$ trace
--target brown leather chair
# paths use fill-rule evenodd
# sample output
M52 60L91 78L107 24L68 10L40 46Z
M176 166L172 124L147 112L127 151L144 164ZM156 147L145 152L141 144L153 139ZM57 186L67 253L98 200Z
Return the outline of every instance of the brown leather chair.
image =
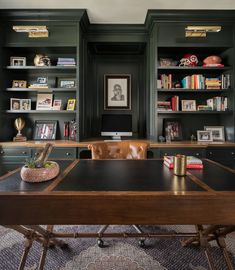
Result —
M99 142L93 143L88 145L88 149L90 149L92 154L92 159L98 160L105 159L134 159L138 160L147 158L147 149L150 145L146 142L138 141L121 141L119 142ZM102 235L108 227L110 225L105 225L97 232ZM103 241L101 238L97 238L97 243L99 247L103 247L104 245ZM139 245L144 248L145 244L145 242L144 244L145 238L141 238L139 241ZM141 228L137 225L132 225L138 233L142 233L142 232Z

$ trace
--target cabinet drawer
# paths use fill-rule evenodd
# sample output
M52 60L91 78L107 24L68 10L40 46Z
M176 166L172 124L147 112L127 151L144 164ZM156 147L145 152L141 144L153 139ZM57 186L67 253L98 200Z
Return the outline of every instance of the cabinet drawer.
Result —
M75 148L53 148L51 154L50 153L50 158L60 158L58 159L70 158L75 159L77 156L77 149ZM32 156L34 156L37 151L37 149L33 149L32 152Z
M165 148L167 149L161 149L160 152L160 158L162 158L166 155L173 155L180 154L189 156L193 156L201 158L205 157L204 156L204 150L202 149L187 149L177 148L179 149L173 148L175 149L169 148Z
M226 46L232 44L232 37L231 33L233 32L232 27L231 25L226 25L222 26L222 28L220 32L213 33L207 33L207 37L192 37L194 38L185 37L185 28L188 26L200 26L200 24L198 23L190 23L190 22L186 24L185 23L181 23L171 24L173 23L165 24L161 24L158 29L158 38L159 46L169 45L173 45L172 44L181 46L182 45L190 45L190 44L194 45L194 46L198 44L205 45L215 45L215 44L219 46L226 45ZM211 24L209 24L205 23L207 24L202 24L208 26Z
M18 147L20 148L1 148L0 153L0 158L1 162L6 163L21 163L25 162L26 159L30 157L30 149L28 148Z
M232 159L235 159L235 149L231 149L231 148L229 149L217 149L207 150L207 158L217 160L228 160L228 161Z

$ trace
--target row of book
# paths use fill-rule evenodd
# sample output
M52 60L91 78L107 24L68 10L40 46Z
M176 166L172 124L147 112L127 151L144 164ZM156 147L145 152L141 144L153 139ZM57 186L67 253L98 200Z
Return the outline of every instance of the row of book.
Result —
M75 59L73 58L58 58L57 62L57 66L75 66L76 64Z
M187 156L186 167L188 169L203 169L203 164L202 160L196 157L192 156ZM174 156L164 156L164 166L165 164L168 168L173 169L174 167Z
M230 74L222 74L221 76L215 77L206 77L201 74L192 74L194 75L189 75L185 77L181 80L181 85L183 89L229 89L231 85L230 80ZM159 89L163 88L164 89L174 89L173 85L174 85L172 77L172 74L162 74L161 73L160 78L157 82L157 88Z
M223 97L217 96L206 100L206 104L204 104L196 105L196 100L188 100L192 105L195 101L195 106L191 106L193 107L189 109L188 110L193 111L197 111L195 110L202 111L224 111L228 110L228 97ZM157 107L158 111L180 111L180 103L179 96L172 96L170 100L164 101L158 101L157 103ZM182 111L188 111L186 110L188 109L183 109L184 107L185 102L187 102L187 100L181 100L181 105Z

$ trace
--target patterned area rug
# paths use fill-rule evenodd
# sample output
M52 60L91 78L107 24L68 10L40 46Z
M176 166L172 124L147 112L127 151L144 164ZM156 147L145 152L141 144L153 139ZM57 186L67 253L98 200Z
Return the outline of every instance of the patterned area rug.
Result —
M54 248L49 250L46 261L45 270L179 270L207 270L208 266L204 253L200 248L192 246L190 247L182 247L179 238L154 238L146 240L147 248L140 248L138 245L138 240L130 238L131 239L105 239L106 248L99 248L96 243L96 239L64 239L69 245L67 249ZM23 249L24 239L20 234L12 230L0 227L0 270L16 270L19 264ZM193 232L194 226L142 226L143 231L160 231ZM34 243L28 258L26 270L36 270L40 254L41 247L38 243ZM211 251L216 263L217 269L226 269L224 259L220 250L216 245L212 243ZM78 231L80 232L89 230L91 232L97 231L98 226L56 226L55 229L61 231ZM235 266L235 234L232 234L226 239L233 263ZM122 231L133 232L131 226L110 226L108 231Z

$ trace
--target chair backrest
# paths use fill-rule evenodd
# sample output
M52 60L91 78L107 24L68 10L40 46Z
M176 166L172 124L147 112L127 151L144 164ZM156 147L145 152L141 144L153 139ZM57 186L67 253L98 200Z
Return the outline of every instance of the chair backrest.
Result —
M147 157L147 149L150 145L146 142L136 141L121 141L119 142L96 142L88 145L88 149L90 149L92 154L92 159L146 159Z

